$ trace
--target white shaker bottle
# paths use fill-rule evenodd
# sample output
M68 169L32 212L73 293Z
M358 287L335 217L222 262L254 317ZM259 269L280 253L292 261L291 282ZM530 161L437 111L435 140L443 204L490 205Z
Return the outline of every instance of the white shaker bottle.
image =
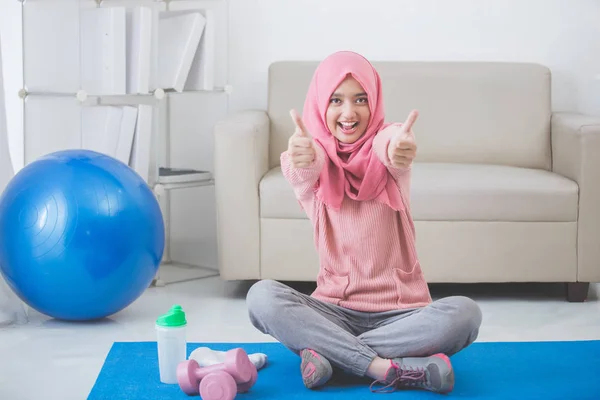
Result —
M174 305L167 313L159 317L156 321L158 360L159 365L160 381L166 384L177 384L177 368L178 364L186 360L187 353L186 328L187 324L185 314L180 305Z

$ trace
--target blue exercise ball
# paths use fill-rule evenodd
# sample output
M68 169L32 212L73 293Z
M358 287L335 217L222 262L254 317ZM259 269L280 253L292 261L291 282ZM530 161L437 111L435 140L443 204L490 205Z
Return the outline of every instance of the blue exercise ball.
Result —
M109 156L89 150L65 150L46 155L27 165L14 176L0 197L0 271L13 291L27 304L35 310L57 319L79 321L100 319L118 312L132 303L148 288L157 272L164 250L164 223L158 202L145 181L127 165Z

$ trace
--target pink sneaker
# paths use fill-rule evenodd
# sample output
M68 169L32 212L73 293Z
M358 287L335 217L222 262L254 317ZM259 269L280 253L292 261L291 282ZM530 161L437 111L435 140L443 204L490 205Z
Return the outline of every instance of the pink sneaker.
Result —
M374 392L394 391L400 388L418 388L427 390L438 393L448 393L452 391L454 386L454 372L449 358L445 355L440 353L429 357L398 358L391 360L391 365L386 374L386 379L376 381L371 384L371 391ZM372 386L383 383L387 386L374 390Z
M301 372L303 381L306 387L310 389L321 386L330 380L333 372L332 368L328 360L313 350L309 349L304 349L299 352L302 360L301 365Z

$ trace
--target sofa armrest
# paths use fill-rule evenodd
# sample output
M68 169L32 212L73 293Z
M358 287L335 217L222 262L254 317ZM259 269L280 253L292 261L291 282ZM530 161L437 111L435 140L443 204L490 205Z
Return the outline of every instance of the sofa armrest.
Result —
M594 117L573 113L553 113L551 125L552 133L552 168L554 172L574 180L579 185L579 201L577 242L578 266L577 276L579 282L600 282L600 135L600 117Z
M215 140L214 167L217 225L218 263L221 277L226 280L249 279L258 279L260 275L260 257L259 182L268 170L268 153L270 121L266 111L245 111L233 115L217 123L214 129Z

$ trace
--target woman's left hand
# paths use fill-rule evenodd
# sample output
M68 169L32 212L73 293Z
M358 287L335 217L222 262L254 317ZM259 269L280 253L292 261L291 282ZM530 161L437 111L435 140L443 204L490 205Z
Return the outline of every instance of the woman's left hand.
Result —
M416 156L417 146L413 130L412 132L412 127L418 116L418 110L412 110L404 124L395 132L390 141L388 148L388 157L392 166L396 168L406 168L410 166Z

